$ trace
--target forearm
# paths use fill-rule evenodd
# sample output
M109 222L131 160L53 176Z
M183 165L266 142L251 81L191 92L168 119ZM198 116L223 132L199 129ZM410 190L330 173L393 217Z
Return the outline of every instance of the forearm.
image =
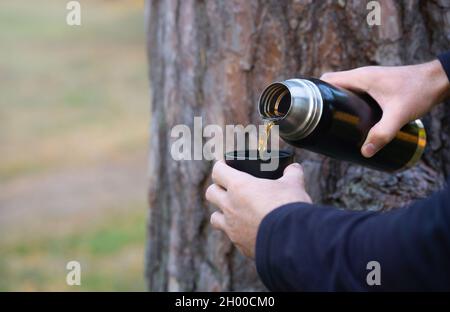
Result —
M350 235L358 225L373 217L375 213L371 212L353 212L341 210L331 207L323 207L301 203L294 203L279 208L267 216L261 224L258 233L256 247L256 263L257 269L265 285L272 291L324 291L365 290L362 281L365 267L354 266L355 259L346 255L349 243L354 239Z
M387 213L359 212L344 211L329 207L317 207L305 204L292 204L281 207L266 217L261 224L258 234L256 252L256 262L258 271L263 281L270 290L339 291L393 290L449 290L450 236L449 222L450 216L449 189L426 200L418 202L412 206ZM381 286L368 286L365 278L369 272L366 268L369 261L378 261L381 266Z
M419 86L423 91L428 93L430 97L431 101L434 105L441 102L450 96L450 83L448 73L450 76L450 53L448 57L442 57L442 60L436 60L420 65L420 70L418 74L423 75L424 79L424 85ZM447 66L447 64L441 62L448 62L449 70L447 74L443 65Z

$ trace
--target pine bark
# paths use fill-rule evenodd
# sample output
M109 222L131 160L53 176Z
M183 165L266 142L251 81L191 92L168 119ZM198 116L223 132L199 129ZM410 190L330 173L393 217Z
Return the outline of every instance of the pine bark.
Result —
M450 49L450 3L445 0L423 1L414 0L392 1L381 1L381 26L367 26L367 1L307 1L285 0L281 1L235 0L226 1L204 0L151 0L146 7L148 54L150 66L150 85L152 94L149 163L149 211L146 262L146 277L151 291L176 291L263 290L253 263L241 256L224 235L211 229L208 218L215 209L204 200L204 193L210 182L210 171L213 163L209 161L174 161L170 154L170 131L176 124L185 124L192 127L194 116L202 116L204 124L260 124L255 104L260 93L268 83L302 75L319 77L323 72L348 69L368 65L390 65L413 64L432 60L438 53ZM428 145L422 161L413 169L395 174L388 174L337 161L302 150L296 150L297 160L304 165L308 191L315 202L356 210L385 210L404 205L416 199L425 197L441 186L450 174L450 104L444 103L434 109L424 120L428 135Z

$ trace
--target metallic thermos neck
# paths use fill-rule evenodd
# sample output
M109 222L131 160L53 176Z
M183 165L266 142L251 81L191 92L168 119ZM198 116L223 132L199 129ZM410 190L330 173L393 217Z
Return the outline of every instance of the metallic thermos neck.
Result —
M303 79L292 79L281 82L277 82L270 85L263 91L259 100L259 113L262 118L268 120L274 120L279 126L280 135L285 139L294 140L305 138L315 129L319 122L322 114L323 106L322 97L318 88L313 82Z

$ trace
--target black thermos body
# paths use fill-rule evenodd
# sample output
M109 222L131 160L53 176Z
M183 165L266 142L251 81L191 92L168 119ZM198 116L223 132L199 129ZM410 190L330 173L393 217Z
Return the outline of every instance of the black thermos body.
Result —
M423 153L426 143L426 132L420 119L413 121L404 126L397 134L395 138L371 158L365 158L360 151L370 129L375 124L381 119L382 110L373 98L366 94L358 94L334 86L315 78L302 78L273 83L264 89L259 99L258 106L260 116L266 120L273 120L279 127L280 137L292 146L307 149L337 159L355 163L378 170L390 172L402 170L410 167L417 163Z

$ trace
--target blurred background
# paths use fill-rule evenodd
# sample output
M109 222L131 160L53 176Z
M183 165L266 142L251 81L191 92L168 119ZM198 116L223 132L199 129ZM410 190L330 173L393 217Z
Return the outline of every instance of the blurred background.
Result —
M143 274L146 213L146 164L149 117L149 101L144 29L144 0L111 1L101 0L81 1L81 26L67 26L66 21L66 1L58 0L50 1L2 0L0 4L0 274L0 291L109 290L145 290ZM81 286L66 286L66 262L73 260L81 262Z

